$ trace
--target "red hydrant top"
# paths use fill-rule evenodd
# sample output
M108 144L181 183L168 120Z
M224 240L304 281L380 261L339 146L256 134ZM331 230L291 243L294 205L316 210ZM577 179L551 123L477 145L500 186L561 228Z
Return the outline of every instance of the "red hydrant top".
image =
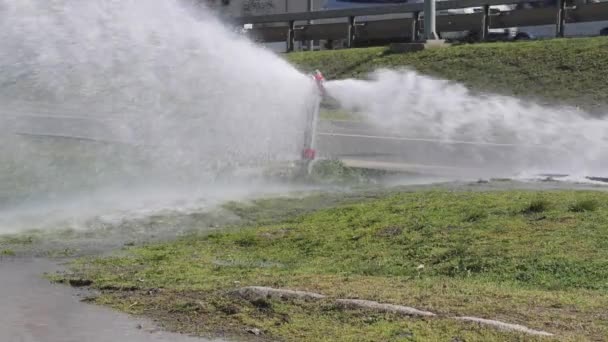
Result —
M318 70L317 69L313 75L313 79L317 82L316 83L321 93L321 95L325 95L325 89L323 83L325 82L325 78L323 74Z

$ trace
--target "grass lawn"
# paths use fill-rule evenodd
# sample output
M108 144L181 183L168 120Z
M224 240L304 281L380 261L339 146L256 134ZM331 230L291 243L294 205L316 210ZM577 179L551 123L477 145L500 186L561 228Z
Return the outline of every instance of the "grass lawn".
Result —
M259 329L262 338L292 341L428 341L550 340L554 339L520 335L449 319L457 315L496 319L554 333L555 339L572 341L603 340L608 334L608 193L589 191L484 191L425 190L416 192L394 192L307 213L298 212L298 207L320 199L269 199L245 204L231 203L226 207L243 218L246 225L208 235L192 236L172 242L129 248L118 256L95 259L81 259L73 265L75 274L62 277L92 280L93 287L103 290L95 302L157 319L168 329L204 335L252 336L246 330ZM251 285L312 291L328 295L328 299L315 302L276 300L249 301L231 294L232 289ZM357 298L409 306L438 313L437 318L410 318L391 314L340 308L333 303L334 298Z
M537 41L489 43L453 46L445 49L436 49L404 54L386 54L386 48L371 48L329 51L291 53L285 57L296 66L306 71L321 69L329 80L354 77L359 78L378 68L396 68L405 67L415 69L422 73L463 83L475 90L511 95L554 103L565 103L581 106L590 110L602 110L608 103L608 64L605 59L608 54L608 37L541 40Z

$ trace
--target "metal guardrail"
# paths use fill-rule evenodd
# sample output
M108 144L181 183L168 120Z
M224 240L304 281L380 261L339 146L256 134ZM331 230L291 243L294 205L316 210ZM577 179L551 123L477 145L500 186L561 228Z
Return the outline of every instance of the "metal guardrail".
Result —
M247 16L235 18L234 22L238 24L252 24L315 20L366 16L383 15L391 14L423 12L424 7L424 3L413 3L409 4L404 4L359 8L332 10L267 15L251 16ZM529 0L525 1L519 0L448 0L446 1L438 1L436 4L436 11L465 8L489 6L504 5L526 3L542 3L546 0Z
M288 51L293 51L296 41L319 40L345 40L348 47L352 47L356 41L379 39L396 39L418 41L422 28L424 3L413 3L377 7L361 8L240 17L232 19L236 25L253 24L253 28L247 32L253 38L261 42L287 42ZM543 0L448 0L436 2L436 11L456 10L466 8L480 8L480 12L463 14L445 14L436 16L437 32L453 32L464 31L477 32L479 40L486 40L490 29L528 26L555 25L555 36L564 37L565 23L590 22L608 20L608 2L583 4L570 7L566 6L566 0L557 0L555 6L519 9L494 13L490 12L490 7L502 5L530 5L547 3ZM409 14L408 18L357 21L362 16L368 17L396 14ZM324 23L295 25L299 22L325 19L348 19L342 23ZM267 24L287 24L281 26Z

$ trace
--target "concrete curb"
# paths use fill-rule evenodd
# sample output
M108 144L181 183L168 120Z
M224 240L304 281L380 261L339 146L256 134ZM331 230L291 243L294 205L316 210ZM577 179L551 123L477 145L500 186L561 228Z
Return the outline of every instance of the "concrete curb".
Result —
M325 295L312 292L300 291L257 286L250 286L237 289L231 293L250 301L262 299L298 300L315 301L329 298ZM358 299L335 299L334 302L337 306L346 309L359 309L379 312L400 314L405 316L428 317L442 317L432 312L420 310L415 308L405 306ZM555 334L543 331L531 329L522 325L469 316L463 316L461 317L446 317L453 320L471 322L509 332L518 332L530 335L551 337Z
M515 332L520 332L532 335L541 336L555 336L552 334L547 332L535 330L529 328L521 325L516 324L512 324L494 320L491 320L474 317L466 317L453 317L453 319L464 321L472 322L497 328L499 330Z
M338 299L335 301L338 306L345 308L356 309L366 309L381 312L393 313L405 315L410 316L423 316L430 317L437 316L434 313L420 310L413 308L405 306L381 303L373 301L364 300L346 299Z
M270 298L275 299L294 299L310 301L313 300L318 300L326 298L324 295L310 292L279 289L267 287L252 286L240 288L234 292L243 298L251 301L253 300Z

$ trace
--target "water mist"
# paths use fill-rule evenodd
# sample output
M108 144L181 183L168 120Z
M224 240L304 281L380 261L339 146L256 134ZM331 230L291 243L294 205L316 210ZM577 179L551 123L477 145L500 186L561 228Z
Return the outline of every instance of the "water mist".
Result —
M400 146L407 146L408 158L406 162L450 166L474 169L479 175L498 176L509 176L540 173L560 173L578 176L589 176L602 175L608 164L608 121L600 117L593 117L577 108L561 107L546 107L512 97L473 93L462 85L425 76L409 70L378 70L366 80L344 80L327 82L328 93L346 108L358 112L372 125L382 130L384 135L403 139ZM378 145L382 150L385 145Z
M214 174L225 165L260 164L270 161L296 161L301 154L308 107L314 92L310 80L272 52L262 49L225 27L203 6L176 0L159 1L137 0L114 1L98 0L0 0L0 181L0 209L35 205L43 206L77 198L82 210L100 206L92 199L97 193L146 194L164 198L197 196L209 189ZM103 202L111 206L132 204L128 197L121 201L114 195ZM164 196L169 188L172 196Z

